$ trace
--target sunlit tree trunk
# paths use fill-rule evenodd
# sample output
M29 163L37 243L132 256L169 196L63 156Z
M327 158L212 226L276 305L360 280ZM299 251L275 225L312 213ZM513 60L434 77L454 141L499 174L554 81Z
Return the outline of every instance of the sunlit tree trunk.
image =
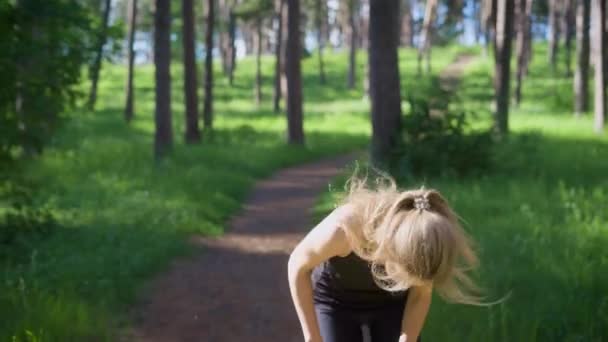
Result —
M574 77L574 112L577 117L589 110L589 96L588 92L589 82L589 69L590 47L590 37L589 33L590 25L590 6L591 0L578 0L576 7L576 43L577 65Z
M401 23L401 36L400 34L401 39L400 41L402 46L407 47L412 47L413 45L414 32L411 0L402 0L401 7L401 11L402 15L400 25Z
M198 97L197 92L198 88L197 81L197 73L195 49L195 21L193 0L182 0L182 29L183 33L182 42L183 46L184 78L185 108L185 141L188 143L196 143L200 141L200 135L198 121Z
M517 22L516 49L516 56L517 60L516 71L515 101L518 106L521 101L521 91L523 79L526 73L527 66L529 62L528 57L528 51L531 47L530 39L531 35L530 31L531 29L531 17L532 0L515 0L515 18Z
M324 67L323 51L325 44L325 31L327 28L325 24L327 20L325 17L327 17L327 9L324 5L324 1L319 0L315 0L315 24L317 32L318 52L319 76L319 80L321 84L326 84L326 79Z
M561 14L561 31L563 35L565 55L566 71L566 76L570 77L572 73L571 62L571 56L572 38L575 31L575 26L573 12L573 0L561 0L562 9Z
M302 109L301 55L302 51L300 33L300 4L299 0L287 0L287 29L286 52L286 83L287 87L286 96L287 117L288 125L288 142L291 144L304 144L304 139Z
M390 159L390 155L398 143L401 124L401 103L399 70L397 52L397 32L395 23L398 19L398 1L379 1L371 0L370 5L370 16L369 37L370 41L369 52L370 93L371 101L372 134L371 157L373 164L380 167L385 166Z
M426 58L427 63L426 68L427 73L431 72L430 57L432 41L433 27L435 19L437 8L437 0L427 0L426 5L423 24L421 35L421 41L418 52L418 74L421 74L421 69L422 59Z
M276 35L275 58L274 92L273 95L273 108L275 113L280 112L280 102L283 92L282 88L283 83L282 79L284 59L284 34L283 36L284 26L283 13L285 10L285 0L275 0L276 13L277 27Z
M496 133L499 137L503 137L507 135L509 130L508 123L509 109L510 69L511 52L514 10L514 0L500 0L497 2L496 23L495 57L495 80L494 78L496 108L494 128Z
M255 93L255 97L256 105L259 106L262 100L262 82L261 65L262 43L262 19L258 17L255 21L256 29L256 72Z
M106 43L107 39L107 33L109 22L109 18L111 7L111 0L105 0L103 13L102 26L99 33L96 49L95 59L92 66L91 71L91 87L88 101L87 105L89 109L93 110L97 99L97 87L98 83L99 75L101 69L103 54L103 48Z
M213 42L215 15L215 0L207 0L207 14L205 47L206 53L205 59L204 92L203 121L205 130L211 130L213 127L213 114L212 110L213 100L213 64L212 53L214 45Z
M606 15L606 2L603 0L593 0L592 12L594 16L595 26L596 31L593 36L595 40L595 45L594 68L595 72L594 77L595 86L594 93L594 123L595 131L599 133L603 131L605 123L606 109L606 82L608 59L606 48L607 48Z
M348 74L347 85L349 89L354 89L356 82L356 60L357 38L357 23L356 19L358 4L357 5L358 0L348 0L348 9L347 7L348 15L348 23L349 51L349 69Z
M154 48L155 76L156 95L155 100L155 134L154 155L157 160L161 158L171 149L173 138L172 134L171 111L171 98L170 94L171 84L170 69L171 49L170 45L171 25L171 15L170 6L171 0L155 0Z
M126 87L125 91L126 95L126 99L124 116L126 121L131 122L134 116L133 93L134 60L135 57L134 44L136 28L137 10L137 0L130 0L129 2L128 17L129 27L127 49L127 62L128 66Z
M552 72L555 72L556 68L556 61L558 50L559 45L560 33L561 33L559 20L561 12L561 0L548 0L549 4L549 22L548 22L550 33L549 39L548 56L548 61L550 64Z

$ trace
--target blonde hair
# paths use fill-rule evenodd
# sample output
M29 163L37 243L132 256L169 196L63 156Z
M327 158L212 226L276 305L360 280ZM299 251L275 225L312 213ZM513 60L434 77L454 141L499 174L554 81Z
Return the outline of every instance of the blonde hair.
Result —
M414 284L414 279L432 283L440 296L449 302L477 305L483 305L479 288L467 273L478 267L478 260L472 246L472 241L461 227L457 216L439 192L435 190L421 188L416 190L400 191L392 178L386 175L381 175L372 186L365 178L354 176L347 182L346 194L342 204L353 207L354 216L352 224L345 225L345 231L354 252L362 258L370 263L374 279L381 288L390 291L402 291Z

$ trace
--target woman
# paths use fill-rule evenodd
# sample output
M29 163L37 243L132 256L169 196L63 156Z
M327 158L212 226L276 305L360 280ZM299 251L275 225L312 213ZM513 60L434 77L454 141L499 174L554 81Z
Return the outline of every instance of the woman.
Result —
M353 178L350 182L350 190L343 203L314 228L298 245L291 254L288 267L290 289L305 340L309 342L359 342L363 340L361 327L367 324L373 342L401 342L418 340L429 309L433 288L447 301L479 305L479 297L470 293L478 289L465 272L477 266L477 258L471 247L471 242L459 225L457 217L440 194L434 190L399 191L392 179L382 183L374 189L367 187L364 182Z

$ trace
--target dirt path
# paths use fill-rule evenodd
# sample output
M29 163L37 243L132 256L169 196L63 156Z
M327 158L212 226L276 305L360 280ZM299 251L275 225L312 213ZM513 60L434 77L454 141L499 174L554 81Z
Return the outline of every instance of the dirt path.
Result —
M343 167L353 160L353 155L336 158L290 168L280 171L270 178L258 183L244 205L243 211L229 222L227 232L223 237L213 239L194 237L193 242L204 247L200 255L189 259L176 261L167 273L160 275L151 288L152 297L136 309L136 325L125 339L137 341L265 342L272 341L288 342L301 340L297 318L292 307L287 281L286 267L288 255L295 245L313 224L310 211L319 194L327 188L328 182L340 172Z
M354 157L349 155L285 169L258 183L245 203L242 211L228 223L227 234L216 239L193 237L192 242L202 247L202 252L193 258L177 260L167 273L161 274L152 284L150 298L136 308L135 325L123 339L127 341L165 342L173 341L212 342L301 342L301 335L295 312L292 307L287 281L286 267L288 255L295 245L313 225L310 210L318 196L326 188L329 181L338 174ZM441 85L448 90L455 90L462 71L475 57L466 55L458 58L441 73Z

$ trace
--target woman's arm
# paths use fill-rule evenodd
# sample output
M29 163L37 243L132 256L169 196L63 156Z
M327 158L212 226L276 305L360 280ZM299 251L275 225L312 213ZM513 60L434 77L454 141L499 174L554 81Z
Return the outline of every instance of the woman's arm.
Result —
M322 342L313 303L313 293L311 279L311 273L315 266L334 256L341 255L347 255L351 250L342 227L346 217L350 214L348 208L342 207L337 209L314 228L308 234L296 247L289 258L288 267L288 275L291 294L302 329L305 341L316 342Z
M404 312L402 324L402 331L399 342L410 342L417 341L423 326L431 303L432 293L432 286L413 286L409 291L407 302Z

